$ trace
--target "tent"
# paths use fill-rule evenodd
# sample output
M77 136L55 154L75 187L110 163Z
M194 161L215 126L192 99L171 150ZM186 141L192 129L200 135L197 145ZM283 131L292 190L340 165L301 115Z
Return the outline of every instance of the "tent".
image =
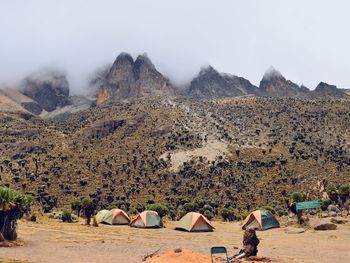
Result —
M163 226L162 220L161 219L157 212L149 210L147 210L139 214L131 221L130 225L131 227L144 228L159 228Z
M213 231L214 228L206 217L199 213L194 212L190 212L181 218L176 227L175 230L184 230L190 232L206 232Z
M119 209L114 209L110 210L102 210L97 213L96 218L97 222L100 223L104 223L112 225L128 225L130 222L131 221L128 215L123 210Z
M266 230L272 228L279 228L280 226L279 222L271 212L266 210L257 210L249 214L243 222L242 229L246 229L251 228L258 230Z

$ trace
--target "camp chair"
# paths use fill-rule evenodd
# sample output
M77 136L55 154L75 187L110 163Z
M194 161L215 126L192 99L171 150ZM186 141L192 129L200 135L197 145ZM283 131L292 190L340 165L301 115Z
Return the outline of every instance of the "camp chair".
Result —
M229 263L228 258L227 251L225 247L212 247L211 250L211 257L212 263L214 262L213 259L213 254L226 254L226 262Z

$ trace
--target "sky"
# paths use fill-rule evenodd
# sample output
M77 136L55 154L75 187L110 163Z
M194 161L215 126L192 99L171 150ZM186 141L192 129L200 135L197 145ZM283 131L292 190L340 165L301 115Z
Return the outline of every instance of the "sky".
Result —
M199 72L200 68L210 64L219 71L244 77L250 80L253 84L258 85L265 72L270 66L274 66L288 79L314 89L321 80L342 88L350 88L350 1L345 0L178 0L41 0L0 0L0 84L18 85L23 78L32 73L47 68L56 68L66 72L73 93L83 93L86 88L88 79L97 68L112 63L120 52L127 52L134 56L146 52L159 71L165 75L176 85L185 85Z

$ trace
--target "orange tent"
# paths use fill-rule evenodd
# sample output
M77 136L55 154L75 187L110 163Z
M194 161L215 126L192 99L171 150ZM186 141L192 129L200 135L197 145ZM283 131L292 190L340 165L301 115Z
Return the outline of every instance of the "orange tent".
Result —
M176 227L175 230L184 230L190 232L204 232L213 231L214 228L206 217L199 213L194 212L190 212L181 218Z

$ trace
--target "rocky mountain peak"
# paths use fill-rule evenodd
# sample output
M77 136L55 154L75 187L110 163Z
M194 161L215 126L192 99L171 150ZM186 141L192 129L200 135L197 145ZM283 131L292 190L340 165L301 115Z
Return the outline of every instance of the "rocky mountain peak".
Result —
M272 66L265 72L265 73L263 77L263 80L268 81L270 81L274 79L285 79L281 73Z
M253 86L249 81L239 77L233 75L220 73L215 69L211 65L201 69L197 77L192 80L189 88L186 95L193 97L202 98L210 98L229 97L240 96L244 95L251 94L253 90L257 89L257 87Z
M286 79L279 71L272 67L270 67L266 72L263 77L260 83L259 88L261 94L265 96L278 97L306 97L308 92L305 87L301 88L296 84L291 81Z
M340 89L338 89L335 85L331 85L324 82L320 82L313 92L311 92L310 97L314 97L312 98L319 97L327 97L340 98L349 96L345 93L345 92Z
M211 65L207 65L209 66L202 67L198 75L200 76L202 75L215 74L219 74L219 72L214 69Z
M96 103L98 105L109 99L132 99L146 97L152 97L162 95L168 95L172 94L172 89L168 81L155 67L146 54L140 55L134 60L128 53L121 53L117 58L110 70L104 82L99 89Z
M69 84L65 74L61 72L57 71L48 71L44 70L33 74L27 77L23 82L23 94L29 97L38 103L41 107L47 111L52 111L59 107L69 104Z

